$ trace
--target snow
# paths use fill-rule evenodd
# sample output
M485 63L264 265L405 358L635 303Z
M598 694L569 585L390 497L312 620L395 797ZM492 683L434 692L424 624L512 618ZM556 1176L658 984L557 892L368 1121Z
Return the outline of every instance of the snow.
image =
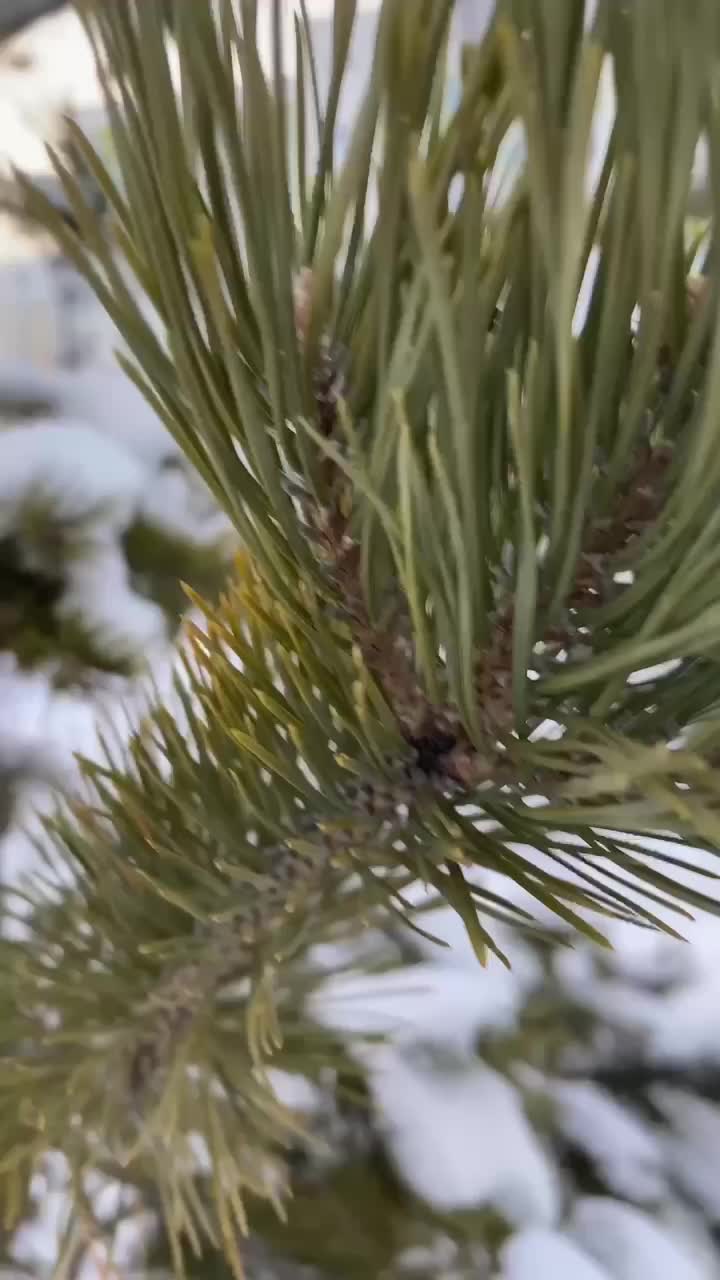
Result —
M571 1215L569 1229L576 1242L606 1269L613 1280L637 1280L649 1276L654 1280L710 1280L711 1275L703 1261L697 1260L682 1248L667 1229L640 1210L609 1198L599 1197L585 1197L576 1202Z
M22 1223L13 1236L10 1247L10 1255L14 1260L27 1266L35 1276L50 1273L56 1258L56 1241L61 1238L67 1222L69 1205L65 1188L47 1188L37 1202L37 1212L35 1217Z
M117 366L104 367L96 361L92 366L76 370L61 369L43 370L20 359L12 361L0 361L0 405L30 403L48 404L53 417L92 424L95 432L122 446L143 462L157 465L165 459L180 457L180 449L136 387Z
M96 518L115 535L124 532L140 499L146 479L145 469L131 454L83 424L67 420L45 419L0 431L0 536L7 536L21 519L22 511L31 501L44 500L52 504L53 513L62 521L87 521Z
M71 529L78 545L70 547L62 566L64 589L56 610L59 618L77 621L110 656L145 656L167 639L165 615L160 607L131 589L126 561L119 541L138 511L148 481L147 470L130 453L89 428L75 422L46 420L0 431L0 537L14 533L37 503L49 512L50 528ZM34 564L40 558L32 542L28 554ZM58 550L54 544L49 554L54 559Z
M635 1033L643 1044L646 1057L656 1062L678 1065L689 1064L698 1061L720 1062L720 1025L716 1014L720 1004L720 974L712 967L696 979L662 994L638 989L620 980L587 979L587 964L583 958L577 966L563 957L560 962L567 986L587 1007L612 1026Z
M63 113L71 113L100 107L102 99L91 50L78 15L69 5L58 13L41 19L12 38L4 48L1 59L3 101L38 137L45 137L57 127ZM14 157L15 163L24 164L25 156ZM42 84L42 92L38 94L38 83ZM61 47L63 56L57 56Z
M12 102L5 101L4 95L0 103L0 134L3 140L3 147L0 153L0 165L9 174L13 156L22 157L22 164L26 171L43 171L47 165L47 155L41 139L22 118Z
M661 1141L648 1123L619 1103L607 1092L588 1081L558 1081L547 1084L548 1091L556 1106L558 1130L576 1146L584 1150L594 1161L603 1180L611 1190L634 1201L656 1202L667 1192L667 1181L663 1167L665 1153Z
M0 706L2 710L2 722L0 726L0 773L12 772L21 775L31 774L37 780L45 780L55 784L65 776L67 749L64 739L58 742L49 741L43 727L43 712L47 710L48 679L38 673L21 676L11 655L0 654Z
M553 1168L524 1114L520 1099L515 1089L497 1073L466 1059L445 1057L443 1064L386 1045L366 1053L371 1090L391 1157L404 1181L414 1193L438 1210L447 1211L483 1205L494 1207L511 1225L530 1223L548 1224L554 1221L559 1211L559 1192Z
M583 330L591 302L598 269L600 265L600 250L594 245L589 254L577 298L575 310L573 315L572 328L573 336L578 336Z
M501 1274L499 1280L612 1280L611 1274L599 1266L569 1239L556 1231L531 1228L517 1232L501 1250ZM636 1280L642 1280L639 1274Z
M189 538L198 546L206 547L223 544L234 536L229 519L215 507L209 491L199 477L183 465L168 465L153 474L152 483L146 486L142 495L138 513L147 523L186 542Z
M324 1098L321 1090L306 1078L296 1073L290 1073L283 1070L271 1068L268 1072L268 1077L275 1095L281 1104L291 1110L307 1114L320 1111L323 1105Z
M720 1062L720 1022L717 1015L720 1004L720 973L714 971L696 983L669 993L653 1020L650 1030L650 1054L658 1060L679 1064L705 1060Z
M651 1094L652 1100L669 1122L669 1129L663 1140L667 1160L674 1177L682 1188L702 1207L713 1224L720 1223L720 1108L712 1102L680 1089L655 1086Z
M138 593L132 585L121 539L134 520L142 519L157 530L197 546L218 547L231 538L230 523L212 504L208 491L181 461L157 470L159 458L177 453L171 439L128 380L118 371L79 381L73 391L72 375L67 376L63 407L84 415L81 420L65 417L37 419L0 430L0 537L22 530L24 518L39 507L48 513L48 531L57 531L49 548L33 539L20 539L26 562L42 571L47 555L55 572L58 536L67 540L62 563L63 593L56 608L57 618L77 621L110 658L150 661L167 642L167 620L161 607ZM32 377L15 385L30 388ZM36 389L43 390L43 379L36 379Z
M66 768L70 768L73 752L94 755L98 748L98 729L111 707L123 700L124 705L129 711L128 684L125 680L109 680L107 690L99 690L92 695L78 691L52 689L46 671L35 669L20 669L13 654L0 653L0 701L9 744L12 737L19 738L27 753L43 748L54 761L64 761Z
M84 1186L96 1223L108 1231L108 1240L91 1239L87 1231L78 1242L79 1254L73 1273L79 1280L102 1280L141 1273L136 1271L144 1247L149 1244L156 1231L155 1216L142 1209L136 1189L91 1170L84 1178ZM69 1177L67 1163L58 1152L50 1152L45 1158L41 1169L31 1180L31 1197L37 1208L35 1217L24 1222L14 1234L9 1251L11 1258L29 1269L30 1274L38 1277L54 1275L54 1267L57 1262L57 1241L67 1227L70 1204L68 1193ZM0 1275L9 1277L19 1274L0 1268Z
M165 615L161 607L140 595L131 587L127 563L117 545L106 542L90 548L88 553L73 558L64 569L65 587L56 611L59 618L76 622L86 630L104 654L120 659L131 657L144 664L151 656L153 651L159 651L167 642L167 629Z
M420 1040L452 1047L456 1051L470 1052L481 1029L504 1030L514 1025L522 997L522 988L513 975L497 961L491 961L485 971L480 971L475 959L475 968L427 962L376 976L353 974L330 978L311 1002L312 1013L323 1023L349 1036L391 1035L395 1043L412 1044Z

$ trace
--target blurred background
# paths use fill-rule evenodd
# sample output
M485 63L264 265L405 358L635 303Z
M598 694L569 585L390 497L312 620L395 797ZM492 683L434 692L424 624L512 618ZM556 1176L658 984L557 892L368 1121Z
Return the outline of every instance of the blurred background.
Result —
M367 938L364 954L324 955L328 981L314 1013L342 1036L355 1030L386 1031L389 1041L352 1057L352 1090L337 1071L319 1086L295 1077L277 1078L277 1091L303 1114L317 1143L296 1153L295 1194L287 1226L258 1216L248 1250L249 1276L293 1280L412 1277L534 1280L709 1280L720 1277L720 924L699 918L683 944L617 925L608 954L579 943L573 951L554 921L557 945L504 936L512 973L494 960L481 972L457 921L443 910L427 923L448 948L388 936ZM76 167L65 121L78 121L112 170L113 155L90 51L74 10L59 0L0 0L0 818L2 875L16 885L33 872L32 834L56 787L73 780L75 752L96 753L99 727L109 718L122 734L153 685L167 694L178 628L188 607L180 579L211 595L219 589L235 547L232 532L169 435L117 365L120 336L55 242L31 222L19 196L14 171L29 175L65 210L46 155L48 141ZM92 1192L113 1247L106 1256L83 1256L73 1273L81 1277L166 1275L167 1251L137 1190L99 1179ZM67 1199L60 1159L37 1176L26 1223L2 1242L2 1275L49 1277L55 1273ZM338 137L341 149L366 69L377 3L361 0ZM491 16L492 0L460 0L454 33L453 66L462 41L480 36ZM321 66L328 64L332 0L308 0ZM606 135L613 94L609 80L598 110L598 148ZM386 972L340 976L339 970L367 958ZM219 1260L195 1264L197 1276L224 1276ZM269 2L258 0L262 39L268 36ZM701 206L703 164L699 155L697 188Z

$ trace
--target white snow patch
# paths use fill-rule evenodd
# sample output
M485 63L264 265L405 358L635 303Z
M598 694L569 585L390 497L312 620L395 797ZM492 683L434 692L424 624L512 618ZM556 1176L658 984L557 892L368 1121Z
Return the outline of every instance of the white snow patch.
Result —
M653 1031L662 1018L666 1005L666 998L632 987L620 980L597 979L594 974L592 953L579 951L577 957L561 954L556 958L555 967L567 992L583 1003L586 1007L611 1026L647 1036Z
M146 483L146 469L126 451L83 424L69 421L44 421L0 431L0 535L12 531L24 506L35 498L51 502L58 520L101 519L104 526L119 534L126 529Z
M59 744L48 741L33 725L32 707L23 705L22 697L15 696L15 682L8 678L3 669L2 659L5 655L0 654L0 773L13 775L19 780L26 777L56 785L66 778L66 753Z
M65 589L56 607L59 617L78 621L109 656L147 661L167 642L167 622L162 608L134 590L120 539L133 521L142 518L157 529L196 546L216 547L220 557L222 541L229 547L232 536L228 519L218 512L204 484L184 467L176 466L155 472L158 437L151 434L158 421L151 415L145 459L127 447L118 431L116 439L89 425L67 419L44 419L0 431L0 536L23 528L23 515L41 503L51 520L73 537L60 565ZM48 557L54 570L58 551L27 537L21 544L26 560L42 570ZM133 399L128 406L128 425L143 402ZM123 389L131 385L124 377L111 379ZM142 429L142 413L135 425Z
M631 673L627 679L627 683L631 685L641 684L664 678L670 674L681 665L681 659L672 659L651 666L646 668L639 669Z
M157 464L167 458L180 456L181 452L173 438L135 385L119 367L89 367L73 370L59 369L43 370L25 361L0 362L0 403L47 404L53 416L92 426L96 432L121 445L146 463ZM123 345L116 330L117 346Z
M615 90L613 62L609 55L604 55L598 85L591 135L590 156L586 181L586 194L589 200L594 197L603 169L613 128L615 112Z
M570 1232L582 1247L603 1266L615 1280L642 1280L646 1277L656 1280L710 1280L711 1275L704 1264L690 1256L666 1229L642 1211L609 1198L587 1197L576 1202L570 1218Z
M546 718L535 728L529 736L529 742L535 742L543 740L556 741L562 738L565 733L565 727L559 722L549 718Z
M709 914L698 914L688 934L691 945L676 944L666 939L667 950L672 950L675 961L675 974L688 982L705 978L720 970L720 922L716 916ZM714 868L718 868L718 855L713 855ZM715 888L711 885L710 892L716 892ZM708 887L707 880L704 887Z
M280 1103L291 1110L310 1114L321 1110L324 1100L322 1091L308 1079L297 1073L290 1073L280 1069L273 1068L267 1073L274 1093Z
M440 1211L490 1204L512 1225L531 1223L548 1224L554 1221L559 1209L559 1194L554 1170L526 1118L517 1091L497 1073L463 1059L451 1069L435 1069L387 1046L368 1054L370 1086L384 1128L389 1152L399 1173L416 1194Z
M59 617L78 621L88 632L104 653L121 657L142 655L143 663L167 641L166 619L162 607L140 595L131 587L127 563L117 544L109 543L93 547L89 554L71 558L64 570L65 588L56 610Z
M40 140L56 131L62 114L97 109L102 99L91 47L77 13L69 5L58 13L38 20L12 38L4 49L1 65L2 101L14 112L18 123ZM12 139L2 138L0 153L8 163L23 165L27 163L27 154L14 152L10 146ZM47 170L49 166L46 156L42 169Z
M48 1189L36 1203L35 1215L20 1225L13 1235L9 1248L10 1256L16 1261L29 1267L34 1274L41 1274L51 1269L56 1259L58 1243L66 1226L70 1205L65 1189Z
M2 137L2 150L0 150L0 175L7 177L12 171L12 166L21 164L26 172L41 171L47 168L47 153L41 138L12 103L3 97L0 101L0 137Z
M158 1227L156 1215L149 1211L139 1211L123 1218L118 1224L114 1232L112 1251L112 1266L117 1268L120 1276L126 1276L129 1280L128 1271L132 1268L136 1268L145 1250L157 1233Z
M475 969L421 963L402 970L378 975L348 974L329 979L311 1001L312 1012L322 1023L350 1036L382 1034L393 1037L396 1043L437 1042L456 1050L470 1050L480 1030L487 1028L503 1030L514 1024L522 996L522 988L499 962L491 960L485 971L480 971L476 960Z
M623 921L609 921L606 926L606 932L614 950L607 958L607 965L617 977L641 984L655 985L674 981L683 971L682 966L690 964L693 949L663 934L638 928L634 925ZM693 922L690 927L694 941L698 926Z
M168 466L157 472L148 486L140 504L139 513L150 525L185 542L191 540L195 545L209 547L231 536L231 522L216 506L208 490L197 475L184 466Z
M579 336L584 328L592 299L593 291L600 262L600 250L594 245L589 254L578 294L572 322L572 330L573 336Z
M720 1004L720 973L716 972L693 984L685 986L668 994L659 1004L650 1028L649 1051L656 1059L680 1064L703 1060L720 1061L720 1020L717 1015Z
M610 1273L602 1268L570 1240L559 1232L537 1228L530 1228L519 1232L511 1238L501 1251L500 1257L502 1268L500 1280L612 1280Z
M507 204L525 164L527 155L527 141L524 127L520 120L514 120L504 135L497 152L494 164L488 179L486 196L488 208L501 208Z
M41 817L53 805L58 784L77 787L82 785L74 755L78 753L92 759L102 759L101 732L122 750L134 726L147 711L149 698L156 692L173 714L179 700L173 695L172 680L176 668L175 651L168 646L155 655L148 671L139 678L111 677L91 693L51 688L50 671L21 671L13 654L0 654L0 705L7 752L14 733L19 736L27 759L47 767L31 769L26 783L19 788L14 824L0 843L0 874L6 883L21 884L39 864L32 837L41 834ZM6 922L9 931L15 928L11 922ZM50 774L57 765L57 775Z
M145 466L124 449L85 426L73 423L45 421L0 431L0 536L22 528L23 516L37 504L47 507L52 522L73 530L74 543L62 563L63 593L56 607L58 617L77 621L107 653L120 658L142 656L143 661L167 639L166 618L160 606L138 594L131 586L126 558L118 541L136 515L149 477ZM27 556L41 568L47 551L33 543L23 544ZM57 551L49 551L51 563Z
M653 1129L638 1116L615 1100L609 1093L588 1081L552 1081L548 1090L557 1107L558 1127L565 1136L592 1157L608 1187L620 1195L636 1201L658 1201L667 1190L663 1167L664 1149Z
M669 1132L663 1138L666 1153L673 1175L691 1198L701 1206L713 1224L720 1222L720 1108L707 1100L679 1089L657 1086L652 1091L652 1100L663 1112L669 1123Z

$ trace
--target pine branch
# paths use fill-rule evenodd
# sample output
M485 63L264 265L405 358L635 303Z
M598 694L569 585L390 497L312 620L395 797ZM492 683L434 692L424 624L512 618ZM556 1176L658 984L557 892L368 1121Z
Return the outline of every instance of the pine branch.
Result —
M366 88L344 158L333 145L356 5L337 0L329 87L316 124L310 87L317 78L303 22L296 23L296 94L280 74L284 5L273 4L272 76L259 57L254 3L173 6L178 74L173 74L161 10L140 0L117 5L82 4L102 74L122 179L120 189L79 133L72 142L111 210L101 223L60 158L55 163L78 232L26 183L25 200L95 287L132 351L126 367L234 522L247 550L225 599L189 637L178 724L158 706L123 759L85 766L91 800L70 805L49 828L61 882L37 885L31 937L3 945L13 1011L0 1083L10 1132L8 1168L25 1170L47 1145L73 1146L76 1165L109 1154L153 1167L180 1265L180 1237L213 1239L241 1274L236 1235L244 1227L243 1188L273 1194L270 1165L292 1128L265 1079L268 1061L280 1062L314 976L307 947L378 919L415 924L405 893L420 880L458 911L480 959L495 951L494 920L530 927L535 902L600 944L602 914L672 931L668 913L718 904L686 883L687 845L715 849L720 841L717 722L720 332L714 283L688 308L685 227L696 141L707 135L714 193L720 11L708 0L667 8L660 40L652 0L600 5L588 32L574 0L535 5L506 0L482 45L465 52L460 101L448 106L444 59L451 0L384 0ZM617 107L603 172L588 192L590 136L604 57L613 58ZM187 1135L199 1127L212 1150L212 1206L198 1199ZM527 152L505 201L496 194L504 151L519 124ZM116 264L121 253L157 314L162 337L149 323ZM643 843L654 833L676 842L660 866ZM584 318L576 317L583 278L590 294ZM21 1090L33 1096L32 1117L17 1106ZM558 741L542 739L546 720L557 724Z

